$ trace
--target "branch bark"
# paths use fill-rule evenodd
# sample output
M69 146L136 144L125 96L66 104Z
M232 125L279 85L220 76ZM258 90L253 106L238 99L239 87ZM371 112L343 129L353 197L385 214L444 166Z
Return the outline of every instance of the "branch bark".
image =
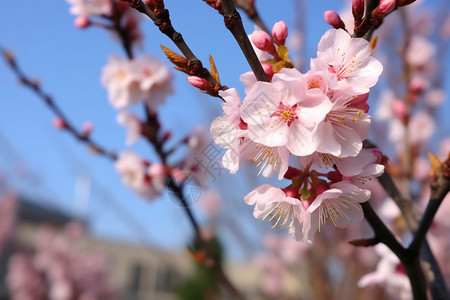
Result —
M236 8L232 0L222 0L223 13L225 25L228 28L235 38L246 58L250 66L258 81L270 82L269 81L255 52L249 40L242 23L242 20L239 13L236 10Z

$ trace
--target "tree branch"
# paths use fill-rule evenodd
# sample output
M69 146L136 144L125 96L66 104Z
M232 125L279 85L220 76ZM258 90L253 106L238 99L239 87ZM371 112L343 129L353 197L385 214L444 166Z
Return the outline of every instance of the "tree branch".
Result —
M385 244L397 256L404 267L411 284L411 286L414 300L421 300L426 299L426 279L420 262L419 255L411 255L397 240L373 210L368 202L361 203L366 219L374 231L375 235L374 239Z
M271 33L267 27L261 19L256 9L253 1L241 0L233 0L234 4L239 8L243 10L252 21L259 27L266 32L270 34L272 34Z
M206 79L213 85L218 87L217 90L223 90L228 89L224 86L221 86L213 77L207 69L203 67L202 63L194 54L184 40L181 34L175 30L171 23L169 12L167 9L157 9L153 10L146 4L140 0L121 0L129 3L135 9L149 17L160 30L164 34L169 37L189 62L190 75L194 75ZM218 96L218 94L213 96Z
M441 171L437 179L431 183L431 196L424 214L420 223L415 233L412 241L408 249L412 254L418 254L421 246L425 239L426 234L428 231L431 225L435 215L444 198L450 190L450 181L449 177L444 176ZM450 165L450 159L447 159L447 164Z
M250 66L258 81L262 81L269 82L269 81L255 52L252 46L244 29L241 18L239 14L236 10L235 6L232 0L222 0L223 13L225 25L231 32L235 38L246 58Z
M41 85L27 76L20 67L10 51L0 48L5 59L8 64L21 83L36 94L42 101L53 113L64 121L65 125L64 129L66 130L79 141L88 145L91 150L96 153L104 156L112 160L117 160L117 154L104 148L96 142L88 135L77 129L69 120L65 114L49 94L42 90Z

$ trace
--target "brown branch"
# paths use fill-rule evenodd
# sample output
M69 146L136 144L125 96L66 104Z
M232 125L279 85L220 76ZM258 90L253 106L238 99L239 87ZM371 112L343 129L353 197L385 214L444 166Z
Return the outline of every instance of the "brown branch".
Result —
M233 0L234 4L239 8L243 10L252 21L259 27L266 32L270 34L272 34L271 33L265 24L260 17L258 12L255 7L254 2L255 1L249 0Z
M399 259L404 267L411 284L412 292L414 300L421 300L426 299L427 292L425 275L421 266L418 253L415 256L410 253L400 244L373 210L368 202L361 203L366 219L372 228L375 234L374 240L384 243Z
M389 196L391 197L399 208L409 230L414 233L417 229L419 223L422 218L422 215L418 208L410 198L403 197L402 195L396 186L390 174L386 170L382 175L377 178L380 183ZM447 288L445 279L444 278L437 262L426 239L425 238L420 250L420 256L430 264L434 277L430 288L433 299L450 299L450 294ZM376 148L376 145L371 142L366 140L364 143L364 148Z
M246 58L250 66L258 81L262 81L269 82L269 81L255 52L249 40L242 23L242 20L239 13L236 10L236 8L232 0L222 0L223 13L225 25L231 32L235 38Z
M41 85L37 82L29 78L21 69L10 51L3 49L1 49L3 55L6 61L21 83L34 92L53 113L64 121L65 126L64 129L68 131L73 136L82 143L87 144L92 151L98 154L100 154L112 160L116 160L118 156L114 152L107 150L95 141L88 135L77 129L69 120L65 114L49 94L42 90Z
M418 254L421 246L425 239L426 234L428 231L433 221L435 215L443 200L447 194L450 190L450 177L443 174L444 172L441 171L437 179L431 183L431 196L424 214L420 223L415 233L412 241L408 249L412 254ZM443 165L443 169L444 168L450 169L450 158L445 161Z
M94 141L88 136L77 130L68 120L66 116L53 100L51 96L43 91L38 83L28 78L19 67L11 52L1 49L6 61L12 70L23 84L30 89L59 117L65 122L65 129L69 131L77 140L86 144L97 153L101 154L112 160L116 160L118 156L114 153L106 150ZM168 178L167 186L180 200L191 224L193 226L195 234L201 242L201 246L207 255L208 263L204 265L211 269L215 274L219 280L235 299L244 299L231 283L225 274L221 265L211 254L205 242L200 235L200 229L198 223L192 213L183 195L183 185L176 185L172 178ZM144 131L144 135L154 147L163 164L167 163L167 153L163 151L164 139L158 135L160 127L156 115L146 107L147 125Z
M169 12L167 9L160 9L156 8L153 10L146 4L140 0L121 0L130 3L130 6L149 17L160 30L164 34L169 37L189 62L188 67L191 75L197 76L205 79L215 86L217 86L217 90L225 90L227 86L222 86L217 82L206 68L204 68L202 63L194 54L184 40L181 34L175 30L171 23ZM215 96L219 97L217 92Z

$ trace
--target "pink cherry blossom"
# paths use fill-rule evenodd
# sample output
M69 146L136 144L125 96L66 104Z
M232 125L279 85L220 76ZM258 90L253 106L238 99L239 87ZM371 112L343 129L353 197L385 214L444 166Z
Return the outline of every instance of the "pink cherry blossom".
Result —
M111 104L115 109L120 109L139 102L143 100L144 95L140 87L140 78L136 69L132 69L135 64L131 64L129 59L116 55L111 55L109 58L108 64L103 68L101 81L108 91L108 97Z
M282 69L280 72L274 75L272 83L260 82L255 83L253 87L248 93L243 102L241 109L241 117L248 125L248 137L255 142L271 147L280 146L286 146L290 152L296 155L308 155L315 151L315 146L313 143L313 132L317 126L325 117L330 110L331 106L331 101L320 90L316 89L307 90L306 81L303 74L294 69Z
M108 91L109 100L112 106L119 109L135 104L141 101L146 101L150 108L154 110L165 101L167 95L172 94L172 76L167 66L154 57L148 55L131 60L115 55L111 55L108 63L103 69L101 81Z
M359 280L358 285L360 287L366 287L372 285L378 285L384 287L389 295L400 300L412 300L411 286L404 270L400 263L399 259L383 244L377 244L375 247L375 251L381 258L377 266L376 271L365 275Z
M148 55L146 55L135 59L131 62L135 65L132 68L137 70L140 81L140 88L144 93L144 98L151 109L155 110L157 107L165 102L167 96L173 93L173 89L172 85L173 81L173 77L167 65L155 57Z
M138 117L125 110L121 110L118 115L116 119L118 123L126 127L127 129L127 136L125 144L128 146L130 146L136 142L141 135L141 126L142 128L141 122Z
M198 186L203 187L207 185L207 181L211 178L212 174L209 168L213 168L214 166L210 164L210 159L206 153L209 148L207 147L214 147L214 144L210 137L210 135L207 128L201 126L197 126L191 133L187 141L188 150L185 157L183 167L183 171L186 173L187 177L192 176L192 177Z
M345 31L341 29L329 29L321 39L318 46L317 58L311 60L311 69L314 71L328 71L329 79L329 87L336 90L351 89L357 94L367 93L371 87L375 85L383 69L381 64L378 60L371 56L371 48L369 42L360 38L353 38Z
M70 14L77 15L85 17L89 17L92 15L110 15L112 12L112 0L66 0L71 5L70 10Z
M369 128L371 121L369 115L363 111L351 106L351 98L345 94L336 97L333 101L331 109L326 116L323 122L318 123L313 139L314 144L317 145L316 150L318 152L329 154L340 158L357 155L362 148L362 141L368 137L369 133Z
M153 184L153 177L148 172L147 167L145 163L142 158L135 153L131 151L123 151L119 156L115 163L116 169L120 175L123 183L137 192L140 196L145 198L151 200L160 195L161 191L162 191L161 184ZM158 173L157 180L163 175ZM160 182L160 180L155 182Z
M248 138L246 127L247 125L241 120L240 113L241 102L240 97L235 89L227 89L229 90L218 92L225 101L222 105L224 114L213 121L211 125L211 134L216 144L221 147L227 149L222 159L222 165L226 168L233 174L239 169L240 159L243 158L253 161L260 169L259 175L261 172L265 177L269 177L279 171L279 179L282 179L284 174L288 168L289 152L286 147L271 147L256 143Z
M300 200L295 198L290 197L281 189L268 184L265 184L256 188L244 197L246 204L255 206L253 215L256 219L267 220L274 223L273 228L279 224L281 228L288 227L290 235L298 241L302 241L304 239L302 231L302 224L305 211L303 206Z
M415 35L410 38L411 39L407 50L405 58L409 64L415 67L420 67L428 63L433 57L436 54L437 50L433 44L424 37L417 35Z
M313 236L316 231L320 231L322 226L329 220L337 227L344 228L350 225L358 223L364 219L364 215L360 203L367 201L370 197L370 191L361 189L349 182L342 181L331 185L329 189L325 191L314 199L307 209L307 226L304 227L304 235L308 237L308 241L312 241Z

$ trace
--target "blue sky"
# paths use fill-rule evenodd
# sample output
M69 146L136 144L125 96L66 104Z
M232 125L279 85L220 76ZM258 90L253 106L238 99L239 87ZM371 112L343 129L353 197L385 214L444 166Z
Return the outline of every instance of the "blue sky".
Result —
M109 238L148 243L161 247L182 248L192 231L182 211L165 198L149 203L137 198L132 191L123 186L110 161L91 154L68 134L53 129L51 123L53 115L31 92L20 87L12 73L6 67L0 60L0 100L2 104L0 111L0 172L5 173L12 186L17 187L36 201L47 202L74 213L75 186L78 179L89 176L94 182L87 209L84 213L94 234ZM118 151L124 149L125 130L115 122L116 112L108 103L106 91L100 84L101 68L106 64L109 53L124 55L120 45L107 33L97 28L82 30L76 29L73 25L74 16L69 14L69 5L64 1L45 0L28 2L18 7L18 3L9 0L2 4L4 14L0 20L0 45L13 51L23 69L31 76L41 79L43 88L50 93L74 123L80 126L85 120L95 123L92 137L107 148ZM184 1L166 0L166 6L170 11L173 25L183 36L195 54L206 64L210 53L214 58L223 84L243 90L238 75L250 70L235 41L223 24L223 18L216 12L201 1ZM163 127L173 131L175 141L181 139L198 124L209 126L210 122L221 113L219 100L200 93L187 83L185 74L176 73L175 93L160 111ZM291 30L296 19L302 18L307 26L306 41L308 56L314 55L317 43L322 35L329 27L323 20L323 11L330 9L341 11L344 1L303 1L308 12L301 14L295 9L295 1L270 1L258 0L257 4L262 18L270 28L278 20L284 20ZM136 54L151 53L165 60L159 45L164 45L176 51L169 39L159 32L149 19L143 18L142 27L145 37L143 49L138 50ZM229 176L221 176L216 184L236 185L240 187L233 195L235 208L244 210L243 217L253 220L250 209L243 204L242 197L250 190ZM144 142L139 142L132 148L144 156L154 159L151 148ZM130 216L146 228L145 232L130 229ZM253 29L253 23L243 16L246 29L249 34ZM130 213L120 221L116 213L124 208ZM103 191L108 191L114 198L109 205ZM14 150L10 151L6 141Z

